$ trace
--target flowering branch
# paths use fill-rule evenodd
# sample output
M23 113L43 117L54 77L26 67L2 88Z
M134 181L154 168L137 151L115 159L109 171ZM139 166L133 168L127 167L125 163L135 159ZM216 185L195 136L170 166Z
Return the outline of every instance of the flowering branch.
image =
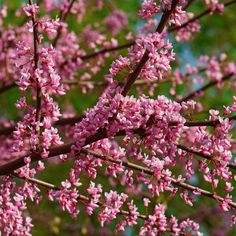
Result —
M82 60L86 60L108 52L111 52L124 49L125 48L129 48L129 47L134 45L135 43L135 41L130 41L130 42L114 47L106 49L101 49L100 51L82 56L81 57ZM172 32L180 29L185 27L191 23L196 21L205 16L210 14L211 10L210 7L195 17L189 20L183 24L179 26L175 27L172 27L168 29L168 32ZM233 0L226 3L225 2L224 7L227 7L235 3L236 1L234 0ZM63 68L68 62L66 60L62 65ZM192 3L195 0L187 2L192 4ZM76 61L77 58L74 58L71 60Z
M153 175L154 172L148 168L132 163L127 161L115 160L113 158L105 156L97 152L83 148L81 152L88 154L88 153L93 155L103 160L118 164L121 164L126 167L151 175ZM193 186L182 181L169 177L169 180L176 186L191 191L191 192L196 191L200 192L202 195L222 202L224 201L224 199L216 194L212 192L207 191L198 187ZM17 169L16 166L21 167L26 164L24 162L24 157L16 160L12 162L0 167L0 175L6 175L12 173L13 171ZM53 149L50 152L49 157L51 157L70 152L71 144L67 144ZM199 152L194 151L182 145L177 145L177 147L183 150L207 158L205 159L210 159L210 157L203 154ZM32 162L33 162L37 161L41 159L40 155L36 153L31 154ZM236 203L232 202L229 202L229 205L234 208L236 208ZM232 169L236 169L234 165ZM228 166L231 167L231 165Z
M28 154L22 155L22 157L18 157L17 159L13 161L0 166L0 176L3 175L7 175L11 173L15 170L25 165L24 159L26 155L27 156L31 154L30 153ZM70 143L68 144L67 144L56 147L50 149L48 157L52 157L64 154L67 154L71 152L71 147L76 143ZM107 134L105 130L102 130L93 135L88 137L85 142L84 146L105 138L107 138ZM194 126L194 125L198 126L200 125L204 126L211 125L209 126L217 125L219 121L215 120L217 121L201 121L201 124L197 123L200 121L193 121L185 122L190 126ZM39 153L33 152L31 155L32 163L41 159L41 155ZM138 134L143 135L144 130L141 128L134 131L134 132ZM125 131L120 130L116 135L117 136L125 135ZM233 116L228 119L232 120L236 120L236 116ZM169 125L173 126L178 125L176 124L178 123L174 122ZM199 153L195 153L197 154L203 157L204 157L204 155L200 155ZM206 158L209 159L209 157Z
M145 173L149 175L153 175L154 173L155 172L149 169L150 168L145 167L132 163L128 161L115 160L111 157L108 157L101 154L97 152L83 148L82 151L82 152L87 154L91 154L105 161L108 161L112 163L121 164L124 166L133 170L137 170L137 171ZM185 183L181 180L178 180L172 177L169 177L169 179L172 183L174 185L190 191L193 192L197 191L201 193L202 195L212 199L217 200L223 202L224 200L223 198L219 196L215 193L207 191L198 187ZM234 202L230 202L229 205L234 208L236 208L236 203Z
M146 50L142 58L138 64L136 66L133 72L129 75L126 83L124 86L121 94L124 96L126 96L130 90L132 86L137 78L142 69L142 68L148 60L149 59L148 50ZM166 10L163 14L159 24L156 30L159 34L163 31L166 24L172 12L173 12L179 1L177 0L173 0L171 5L171 9L170 10Z
M191 23L196 21L205 16L211 13L211 8L209 8L207 9L198 15L189 20L183 24L179 26L169 28L169 30L167 31L172 32L178 30L185 27ZM232 0L224 4L224 7L227 7L231 5L236 3L236 0Z
M83 148L82 152L86 154L91 154L96 157L105 161L109 161L109 162L118 164L127 167L127 168L151 175L153 175L155 171L150 170L149 168L145 167L132 163L128 161L115 160L111 157L105 156L97 152ZM215 193L194 186L183 182L182 180L178 180L172 177L168 177L168 178L172 183L172 184L176 186L192 192L198 192L202 195L215 200L222 202L224 201L224 199ZM43 182L43 181L31 178L22 177L22 178L43 186L47 188L56 189L54 190L59 190L59 188L51 184ZM236 208L236 203L231 201L229 204L231 207ZM15 174L12 174L15 176L19 178L19 176ZM82 197L83 199L83 195L81 195ZM161 177L164 178L166 177Z
M12 174L12 176L20 179L28 181L35 184L43 187L48 189L59 190L60 190L60 187L56 186L52 184L35 178L26 177L22 177L16 174ZM90 200L90 198L84 195L80 194L78 195L78 199L84 201L89 202ZM128 211L122 210L120 212L121 215L129 215L130 213ZM140 214L138 214L138 218L146 220L147 218L147 216ZM101 206L104 204L101 202L100 202L97 204Z
M231 74L228 74L223 77L222 77L221 81L216 81L218 80L211 81L207 84L200 88L195 91L194 91L182 99L178 101L180 103L184 101L190 100L191 99L196 96L202 92L203 92L209 88L213 87L214 86L219 83L224 82L232 78L234 74L233 73L229 73Z
M213 158L210 156L203 153L204 152L196 151L194 150L181 144L176 144L176 146L180 149L185 151L189 153L191 153L198 156L208 160L213 161ZM236 170L236 165L230 164L225 165L229 168L234 169L232 170ZM220 160L219 162L221 162Z
M154 172L147 168L127 161L115 160L113 158L105 156L97 152L92 151L87 149L82 149L82 152L86 154L92 154L92 155L105 161L108 161L112 163L121 164L126 167L149 175L153 175L155 173ZM202 195L215 200L223 202L224 200L223 198L214 193L205 190L198 187L196 187L178 180L171 177L168 179L176 186L190 191L193 192L197 191L201 193ZM12 174L12 176L25 180L44 187L48 189L59 190L60 190L60 188L50 183L44 182L44 181L33 178L27 177L22 177L16 174ZM79 194L77 199L88 202L91 200L88 197L83 195ZM131 214L127 211L122 210L121 209L120 214L124 215L128 215ZM147 216L139 214L138 213L138 218L143 219L147 219ZM236 208L236 203L235 203L231 201L229 204L231 207ZM98 202L98 205L102 206L103 204L102 202Z
M203 195L198 200L213 199L224 212L236 209L235 197L233 193L236 167L234 158L235 146L232 136L234 129L233 123L236 119L236 100L235 96L218 110L208 108L205 120L192 120L196 113L205 109L207 104L188 99L199 96L210 87L218 87L228 80L235 82L236 62L228 62L226 53L221 53L219 57L203 55L198 58L195 66L186 64L184 73L181 68L172 68L171 63L175 60L177 51L173 48L180 42L186 42L200 31L199 19L214 12L223 13L224 7L234 4L236 0L222 4L217 0L206 1L207 10L194 17L192 13L184 11L195 1L170 0L166 1L143 0L138 15L147 22L137 30L136 36L130 32L120 32L128 25L128 14L112 5L102 21L105 24L86 22L89 17L84 18L80 35L65 23L70 13L74 15L73 19L80 23L84 14L94 12L104 16L100 11L104 5L104 1L65 0L58 2L44 0L44 15L39 12L40 8L33 0L28 0L29 4L22 4L22 9L30 21L23 26L15 26L3 21L8 16L7 6L0 7L0 47L2 51L0 58L0 79L2 83L0 93L19 85L20 97L15 103L18 113L19 120L15 123L4 118L0 119L0 138L2 142L0 148L2 156L0 163L0 231L5 235L19 234L30 235L31 219L24 214L28 200L38 203L41 199L39 186L48 188L47 197L58 202L63 211L68 211L73 218L77 217L79 212L78 203L83 202L89 216L98 209L98 220L102 226L117 218L118 222L115 229L124 230L126 226L134 227L142 218L144 222L140 229L140 236L170 233L174 235L187 234L201 235L198 224L189 219L179 222L174 216L166 217L164 204L156 204L151 215L148 207L153 197L169 193L174 197L179 197L187 204L192 206L196 196ZM89 94L96 86L105 86L95 105L84 111L81 116L69 117L71 109L65 99L56 99L67 93L73 84L78 84L83 93ZM45 170L45 166L50 157L57 157L61 162L73 158L73 164L69 165L68 176L58 186L36 179L37 174ZM103 81L95 79L103 72L103 68L114 52L129 47L126 57L121 55L111 62ZM162 83L171 82L163 88L172 96L176 97L179 101L172 100L159 92L156 97L157 79ZM125 192L119 193L111 189L103 193L101 174L108 176L107 181L112 188L116 185ZM145 215L140 214L132 199L133 194L141 200L146 211ZM127 39L135 39L123 45L117 46L118 41L124 33ZM201 178L201 185L195 187L191 181L194 176ZM127 96L134 85L138 85L135 96ZM170 42L170 33L176 30L175 43ZM197 83L203 83L202 87L195 91L191 86ZM24 184L18 184L14 177L25 179ZM79 194L79 185L83 185L83 195ZM185 87L187 96L179 97ZM231 223L236 223L236 216L232 215ZM54 13L59 10L59 19L54 17ZM84 174L90 181L89 185L84 180ZM94 51L86 56L86 49ZM145 188L148 194L141 194ZM21 8L16 14L22 14ZM173 207L171 200L169 208ZM76 81L78 74L80 81ZM161 17L154 18L155 14ZM119 80L125 75L124 80ZM83 107L87 104L79 104Z
M198 121L186 121L184 124L184 126L189 127L206 126L210 126L214 127L219 124L220 124L219 120L200 120ZM62 118L55 122L54 125L57 126L69 125L73 125L76 123L81 121L84 117L85 116L75 116L67 118ZM9 135L14 131L16 126L14 125L11 126L3 128L0 129L0 135ZM178 122L172 121L170 123L169 121L169 126L174 126L178 125ZM228 117L228 119L231 121L236 120L236 115Z
M35 17L35 15L32 11L32 19L33 31L34 53L34 72L38 67L39 58L38 51L38 24ZM36 80L37 85L36 98L36 123L39 119L40 121L40 113L41 101L41 97L40 92L41 94L41 89L40 89L38 81ZM29 3L32 7L33 3L32 0L29 0Z

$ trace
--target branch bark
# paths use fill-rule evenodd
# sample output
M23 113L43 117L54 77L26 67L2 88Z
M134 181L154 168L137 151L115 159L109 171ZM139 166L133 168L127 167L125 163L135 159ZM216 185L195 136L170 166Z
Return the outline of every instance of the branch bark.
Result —
M83 148L81 152L85 153L86 154L91 154L102 160L107 161L111 163L120 164L130 169L135 170L139 172L145 173L152 176L154 173L153 171L146 167L144 167L128 161L115 160L111 157L107 156L105 156L97 152ZM176 179L172 177L169 177L168 180L175 186L192 192L196 191L200 192L203 196L222 202L224 201L224 198L220 196L213 192L208 191L203 189L184 182ZM59 190L60 188L53 185L37 179L23 177L23 179L25 179L50 189ZM228 203L231 207L236 209L236 203L232 201ZM20 178L18 175L14 174L12 175ZM161 178L165 178L162 175Z
M31 162L36 162L34 161L42 160L40 153L32 152L34 153L27 153L19 157L15 160L0 166L0 176L3 175L8 175L14 171L15 170L24 166L25 166L24 158L27 156L31 156ZM49 154L48 158L64 154L67 154L71 152L71 147L76 144L73 142L71 143L66 144L56 147L52 148L49 150ZM87 138L84 145L85 146L92 143L97 141L108 137L106 131L107 130L99 130L97 133ZM134 134L135 133L142 136L145 131L141 128L134 130ZM114 136L122 136L126 134L126 130L121 130ZM204 155L200 155L200 153L194 153L204 158L206 157ZM236 116L232 116L231 119L236 119ZM231 166L229 167L235 169L235 166ZM176 125L176 122L175 124L172 125Z
M34 69L35 71L38 67L39 60L38 49L38 24L36 20L36 18L34 14L32 14L32 20L33 30L33 34L34 52ZM35 116L36 122L39 120L40 120L40 116L41 102L41 90L38 83L38 80L36 80L36 85L37 89L36 94L36 118ZM32 5L33 5L33 1L31 0L29 0L29 4Z

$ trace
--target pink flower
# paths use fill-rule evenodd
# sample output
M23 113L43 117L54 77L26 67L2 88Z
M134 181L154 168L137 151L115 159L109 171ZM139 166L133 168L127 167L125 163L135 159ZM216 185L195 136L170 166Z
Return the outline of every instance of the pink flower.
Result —
M109 16L104 19L104 23L106 24L109 31L112 35L116 35L121 31L123 27L127 25L128 22L127 19L126 13L120 10L115 10L111 12Z
M39 9L39 8L36 4L32 4L32 5L27 4L27 5L23 7L23 9L24 11L27 16L31 16L37 14Z
M142 7L140 11L139 10L139 14L144 20L145 18L145 20L150 18L154 15L160 13L161 6L157 6L157 4L153 1L155 0L144 0L142 4Z

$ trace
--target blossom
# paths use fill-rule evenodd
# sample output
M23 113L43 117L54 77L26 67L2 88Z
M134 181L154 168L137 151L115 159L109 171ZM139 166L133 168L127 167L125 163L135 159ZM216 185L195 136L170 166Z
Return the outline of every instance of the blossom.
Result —
M150 33L147 35L138 37L136 41L136 45L130 50L129 55L137 61L140 60L146 50L148 54L149 58L148 62L146 64L143 68L140 76L142 76L148 80L150 81L154 81L159 79L161 80L164 76L165 72L169 71L171 69L170 64L170 62L174 60L174 55L175 55L172 49L172 44L164 39L162 35L156 32L157 33Z
M125 12L118 10L114 10L116 11L111 12L111 14L107 17L104 19L104 23L107 25L108 29L111 33L112 35L116 35L120 32L123 27L127 25L127 17L125 13Z
M126 200L128 196L127 195L123 193L119 195L117 192L113 191L108 192L110 193L105 193L105 201L102 205L102 207L99 213L98 218L98 219L103 227L104 223L108 223L112 221L120 211L121 206L123 205Z
M39 6L35 5L37 4L31 4L33 5L29 4L28 4L24 7L23 8L23 9L25 13L27 16L31 16L37 14L38 10L39 10Z
M139 14L143 19L147 19L151 18L154 15L158 13L160 13L161 6L157 6L157 4L153 1L155 0L144 0L142 4L142 7L140 11L139 10Z

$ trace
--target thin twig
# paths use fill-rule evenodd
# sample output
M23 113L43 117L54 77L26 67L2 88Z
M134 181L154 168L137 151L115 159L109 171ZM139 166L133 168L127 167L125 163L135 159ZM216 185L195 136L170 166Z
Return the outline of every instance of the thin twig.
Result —
M12 177L15 177L24 180L28 181L35 184L43 187L48 189L59 190L61 189L57 186L47 182L34 178L26 177L22 177L16 174L12 174ZM78 199L84 201L89 202L90 200L90 198L84 195L80 194L78 194ZM147 216L141 214L137 214L138 218L145 220L147 219ZM126 215L130 215L129 211L121 210L119 214ZM98 202L98 205L101 206L104 204L102 202Z
M214 80L215 81L211 81L202 87L192 92L188 95L182 99L181 98L178 102L180 103L188 100L191 99L199 94L203 92L209 88L210 88L216 85L216 84L224 82L232 78L234 74L232 73L225 75L220 81Z
M185 6L184 5L183 10L185 10L185 11L193 4L195 0L189 0Z
M108 157L101 154L97 152L83 148L82 151L82 152L87 154L91 154L105 161L108 161L112 163L120 164L124 166L133 170L137 170L137 171L145 173L149 175L153 175L154 173L155 172L149 169L149 168L138 165L134 163L132 163L128 161L115 160L111 157ZM207 191L198 187L196 187L190 184L185 183L182 181L180 181L172 177L168 177L168 181L169 179L172 183L174 185L190 191L193 192L193 191L197 191L199 192L204 196L223 202L225 200L220 196L212 192L208 191ZM230 202L229 205L234 208L236 208L236 203L232 202ZM164 177L160 177L164 179L166 178Z
M14 88L18 86L14 83L10 83L12 84L5 85L0 88L0 94L5 92L11 89L12 88Z
M169 28L168 31L171 32L178 30L185 27L189 24L198 20L204 16L205 16L211 13L211 8L209 8L207 9L198 15L189 20L183 24L179 26ZM231 0L233 1L230 1L224 4L224 6L225 8L235 3L236 3L236 0Z
M178 148L185 151L189 153L191 153L195 155L211 161L215 161L213 160L220 162L221 162L223 161L212 158L210 155L207 155L202 152L194 150L181 144L176 144L177 148ZM234 169L232 170L236 170L236 165L230 164L225 165L229 168Z

